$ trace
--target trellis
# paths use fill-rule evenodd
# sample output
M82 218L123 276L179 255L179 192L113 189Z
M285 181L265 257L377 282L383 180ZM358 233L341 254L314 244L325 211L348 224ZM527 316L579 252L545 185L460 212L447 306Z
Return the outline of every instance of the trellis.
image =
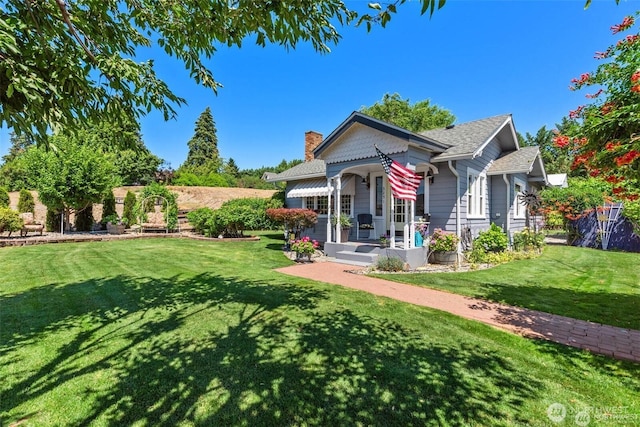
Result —
M602 250L608 250L608 248L610 237L617 221L622 208L622 204L607 204L597 208L597 219L599 231L601 239Z

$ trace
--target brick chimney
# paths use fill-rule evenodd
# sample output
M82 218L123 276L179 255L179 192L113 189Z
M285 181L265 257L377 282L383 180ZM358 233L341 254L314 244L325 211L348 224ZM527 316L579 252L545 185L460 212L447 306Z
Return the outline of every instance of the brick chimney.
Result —
M322 134L314 131L306 131L305 134L305 162L309 161L314 160L313 150L321 144L323 138Z

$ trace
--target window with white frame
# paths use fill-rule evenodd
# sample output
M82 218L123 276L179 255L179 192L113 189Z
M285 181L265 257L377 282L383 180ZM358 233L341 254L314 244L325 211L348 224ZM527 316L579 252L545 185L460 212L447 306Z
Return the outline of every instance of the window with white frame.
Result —
M328 196L312 196L310 197L305 197L303 200L303 207L315 211L319 215L327 215L328 211Z
M524 182L515 178L514 183L514 218L522 219L525 218L526 212L526 207L522 201L521 201L519 196L526 190L526 186Z
M468 169L467 209L467 216L470 218L483 218L486 216L487 192L487 183L486 176L472 169Z
M340 209L340 213L348 215L352 217L353 215L353 196L351 195L341 195L341 200Z

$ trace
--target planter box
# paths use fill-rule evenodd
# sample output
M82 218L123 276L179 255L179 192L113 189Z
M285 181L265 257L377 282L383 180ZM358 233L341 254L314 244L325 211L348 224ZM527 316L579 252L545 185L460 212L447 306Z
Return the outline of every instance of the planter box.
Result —
M437 264L441 264L450 265L455 264L457 260L457 251L447 251L445 252L433 252L433 262Z
M126 226L124 224L120 224L114 225L110 223L107 223L107 230L108 234L123 234L125 231Z

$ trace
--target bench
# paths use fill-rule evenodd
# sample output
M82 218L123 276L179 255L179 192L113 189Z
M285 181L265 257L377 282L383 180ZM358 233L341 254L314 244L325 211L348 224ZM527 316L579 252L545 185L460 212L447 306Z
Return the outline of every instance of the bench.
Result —
M20 231L20 236L23 237L27 236L28 232L39 232L40 236L43 233L44 225L39 223L35 221L33 214L34 213L29 212L21 213L20 216L23 221L23 225Z
M164 212L150 212L146 214L148 219L140 224L140 231L143 232L146 230L155 230L153 231L164 230L167 234L168 232L167 224L164 219Z

